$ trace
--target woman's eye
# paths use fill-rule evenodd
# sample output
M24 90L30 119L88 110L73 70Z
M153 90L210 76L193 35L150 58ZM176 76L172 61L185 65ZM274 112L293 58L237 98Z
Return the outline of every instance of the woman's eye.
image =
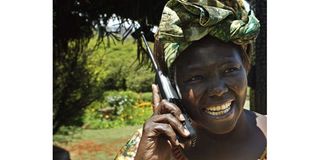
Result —
M186 81L187 82L192 82L199 81L203 79L203 76L197 75L196 76L192 76L191 78Z
M235 67L231 67L227 69L223 72L227 73L231 73L239 70L241 68Z

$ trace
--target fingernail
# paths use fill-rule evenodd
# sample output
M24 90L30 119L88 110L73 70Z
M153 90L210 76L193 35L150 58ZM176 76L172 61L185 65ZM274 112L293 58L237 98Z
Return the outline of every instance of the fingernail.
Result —
M184 133L188 136L190 135L190 132L186 129L184 129Z
M176 138L176 144L178 147L179 143L179 142Z
M185 121L185 117L181 114L180 114L179 118L181 121Z

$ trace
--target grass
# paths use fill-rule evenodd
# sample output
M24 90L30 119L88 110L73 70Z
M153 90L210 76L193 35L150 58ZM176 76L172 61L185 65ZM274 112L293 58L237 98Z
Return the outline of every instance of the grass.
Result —
M54 145L61 147L69 151L72 160L112 160L121 148L134 133L137 129L143 127L140 125L136 126L128 126L120 128L107 129L91 130L87 129L82 131L81 133L77 133L74 137L78 137L67 143L62 143L58 141L54 141Z

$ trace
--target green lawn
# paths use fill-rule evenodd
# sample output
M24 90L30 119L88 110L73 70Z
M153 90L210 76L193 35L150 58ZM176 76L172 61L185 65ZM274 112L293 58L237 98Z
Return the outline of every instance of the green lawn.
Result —
M73 136L77 138L74 138L71 142L65 143L61 143L57 141L54 141L54 144L59 146L69 151L71 156L71 160L113 160L115 156L119 150L127 141L133 134L137 129L143 127L139 125L140 126L129 126L121 128L108 129L90 130L84 130L80 133Z

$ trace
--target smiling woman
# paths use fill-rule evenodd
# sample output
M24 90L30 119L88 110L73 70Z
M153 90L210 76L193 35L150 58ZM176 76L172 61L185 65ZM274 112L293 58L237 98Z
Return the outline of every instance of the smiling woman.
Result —
M259 22L255 17L248 4L244 0L228 1L194 0L190 1L182 0L170 0L165 6L155 42L155 50L156 58L161 67L170 78L181 99L182 105L191 119L192 125L196 133L197 140L194 147L177 137L190 138L190 132L183 126L183 122L187 120L182 116L182 112L177 105L161 98L158 87L153 84L153 106L154 114L144 124L143 131L132 138L122 150L116 159L192 159L210 160L214 159L233 160L247 160L266 159L266 117L243 108L245 103L247 86L247 77L250 67L249 59L251 55L252 45L259 31Z
M198 138L196 147L191 149L186 148L185 153L189 159L213 159L214 156L217 159L258 159L264 151L266 146L265 117L250 111L244 111L243 107L246 99L247 79L247 71L241 57L242 52L237 45L230 43L224 43L210 36L206 36L200 40L195 42L182 52L175 62L176 81L182 97L182 101L186 109L193 121L193 125L196 131Z
M184 103L189 114L195 122L213 133L222 134L230 132L234 127L239 117L245 102L247 85L246 72L240 56L241 50L236 45L229 43L223 43L209 36L195 42L186 49L176 61L176 78L182 97L183 103Z

